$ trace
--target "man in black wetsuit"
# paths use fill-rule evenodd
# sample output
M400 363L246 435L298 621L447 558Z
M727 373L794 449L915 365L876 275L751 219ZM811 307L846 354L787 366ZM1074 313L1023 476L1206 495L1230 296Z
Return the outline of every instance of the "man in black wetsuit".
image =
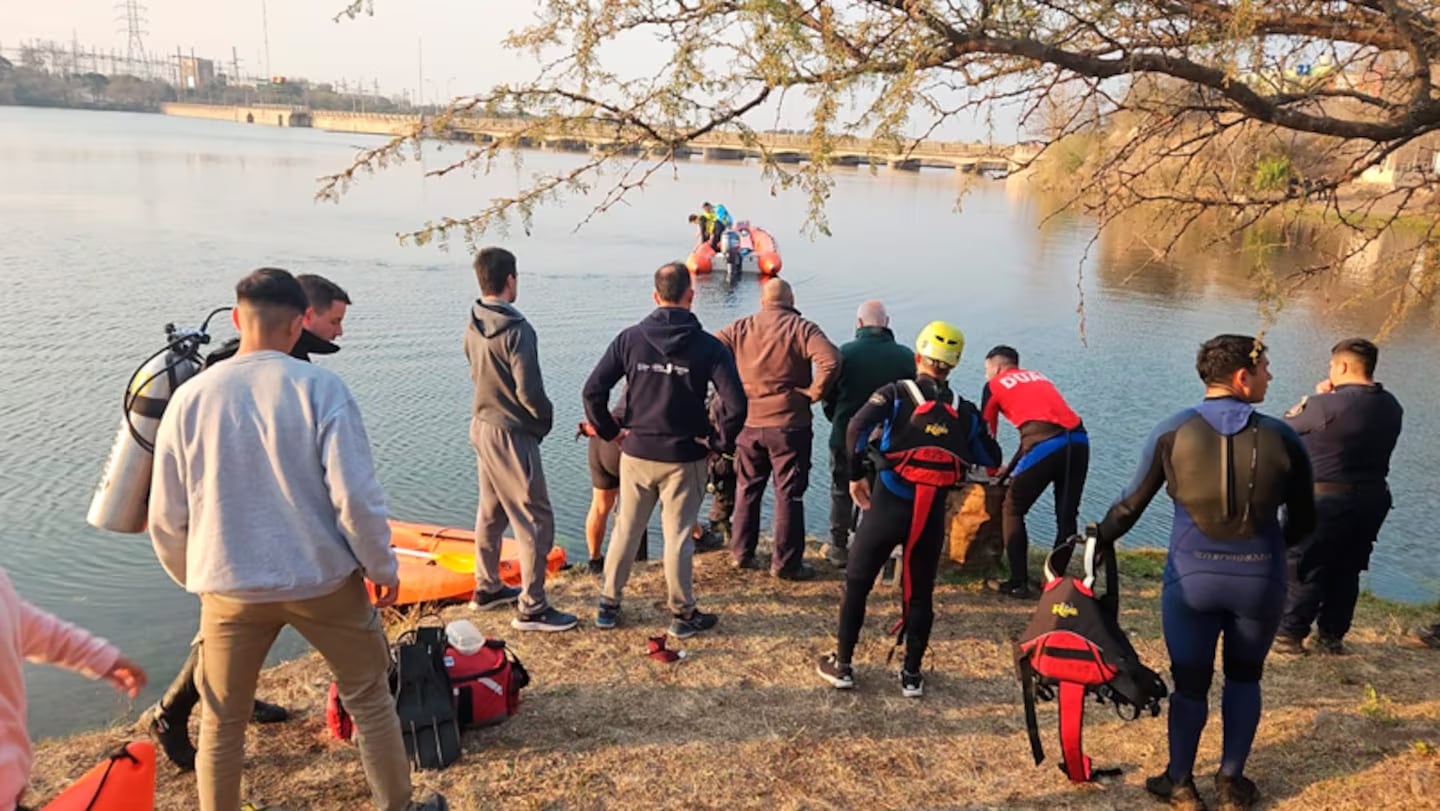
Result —
M196 676L201 646L198 637L191 647L185 663L160 700L141 716L140 723L160 745L167 758L183 771L194 769L196 750L189 737L188 723L194 708L200 700ZM346 291L326 278L311 273L295 277L307 295L309 306L305 312L301 336L290 353L293 357L309 362L311 354L333 354L341 348L332 341L343 334L343 321L351 301ZM276 723L288 720L289 712L283 707L255 699L252 720L257 723ZM239 346L239 339L234 337L205 358L205 368L234 356Z
M944 524L947 490L961 484L967 465L997 466L1001 450L982 425L977 407L960 397L956 406L945 379L960 359L964 339L957 327L934 321L919 332L915 357L917 378L882 385L854 415L847 427L850 491L855 502L865 513L849 548L836 651L820 659L816 672L836 689L853 688L852 656L863 622L868 594L892 550L903 543L903 609L900 633L907 645L900 680L904 697L920 697L924 691L921 665L933 622L933 588L944 541ZM867 455L874 461L878 473L873 494L864 468ZM882 437L873 448L869 443L873 430L883 426Z
M1205 400L1161 422L1145 445L1137 476L1098 527L1099 541L1112 544L1131 529L1163 486L1176 506L1161 596L1164 637L1172 664L1174 688L1169 707L1169 763L1165 772L1146 781L1147 791L1179 808L1202 807L1191 773L1205 722L1217 640L1224 634L1223 742L1221 763L1215 781L1222 808L1247 809L1259 798L1255 784L1242 775L1261 716L1260 682L1264 661L1280 622L1285 600L1286 550L1307 537L1314 527L1315 511L1310 461L1297 434L1283 422L1255 411L1272 378L1264 346L1250 336L1222 335L1205 342L1197 356L1197 371L1206 387Z
M1323 653L1343 654L1342 638L1349 630L1359 592L1359 573L1368 568L1369 558L1392 503L1387 481L1390 459L1401 432L1403 410L1396 398L1373 379L1379 352L1375 344L1359 337L1338 342L1332 349L1328 377L1286 414L1287 423L1302 437L1314 469L1317 521L1314 535L1289 551L1289 585L1285 613L1273 649L1280 653L1301 654L1313 623L1319 626L1314 648Z

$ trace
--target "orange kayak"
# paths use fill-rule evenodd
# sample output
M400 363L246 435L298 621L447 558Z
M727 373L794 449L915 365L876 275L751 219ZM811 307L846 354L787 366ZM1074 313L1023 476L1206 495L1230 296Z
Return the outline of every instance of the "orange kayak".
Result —
M399 567L400 591L396 604L403 605L468 598L474 590L473 562L475 551L473 530L391 520L391 546L396 549ZM501 580L512 587L520 584L519 543L507 536L502 543L500 570ZM555 546L547 557L547 571L552 575L566 566L567 558L563 548Z

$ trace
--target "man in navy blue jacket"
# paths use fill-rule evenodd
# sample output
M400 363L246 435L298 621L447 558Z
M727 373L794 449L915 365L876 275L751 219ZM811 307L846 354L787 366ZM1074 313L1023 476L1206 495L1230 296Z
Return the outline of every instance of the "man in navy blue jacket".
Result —
M618 625L622 593L642 534L658 501L661 507L669 607L674 617L668 633L682 639L713 628L719 619L696 609L692 586L693 526L697 520L704 494L707 456L712 450L730 455L746 416L747 402L732 356L716 338L705 331L690 309L694 296L691 275L683 263L672 261L655 272L655 312L615 337L583 387L586 418L602 440L619 439L621 449L619 506L609 555L605 555L604 578L596 625L605 630ZM609 407L611 390L623 377L627 382L616 420ZM714 425L707 410L706 396L712 383L720 401Z

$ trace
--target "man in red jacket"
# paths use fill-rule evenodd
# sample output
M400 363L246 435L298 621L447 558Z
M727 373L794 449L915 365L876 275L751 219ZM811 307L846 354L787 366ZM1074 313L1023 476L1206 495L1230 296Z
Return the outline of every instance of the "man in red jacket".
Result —
M985 362L987 382L981 397L982 415L993 437L997 433L999 417L1003 414L1020 432L1020 445L1010 464L1001 470L1002 477L1008 472L1009 484L1002 507L1002 531L1005 539L1010 575L1008 581L990 583L992 589L1007 596L1026 598L1033 596L1028 577L1028 537L1024 521L1026 514L1046 488L1053 485L1057 528L1055 543L1057 547L1076 532L1081 498L1088 470L1089 440L1081 419L1068 405L1052 382L1041 373L1020 368L1018 350L1002 345L989 350ZM1069 561L1068 551L1055 554L1053 562L1062 573Z

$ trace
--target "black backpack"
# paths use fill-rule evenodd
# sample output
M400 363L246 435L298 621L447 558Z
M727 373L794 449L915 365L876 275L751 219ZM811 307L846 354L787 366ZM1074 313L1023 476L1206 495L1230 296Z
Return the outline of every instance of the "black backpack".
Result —
M391 647L390 690L395 699L407 756L415 769L443 769L457 760L461 756L460 725L452 695L452 688L444 660L447 643L444 626L423 625L399 635Z
M1113 545L1100 550L1091 525L1084 543L1084 580L1056 575L1048 556L1045 563L1046 585L1031 622L1016 644L1017 672L1022 685L1027 727L1036 765L1044 761L1035 707L1037 698L1047 701L1058 697L1059 732L1064 758L1061 767L1073 782L1086 782L1096 777L1120 774L1118 769L1094 770L1082 747L1083 713L1087 695L1094 695L1099 703L1111 702L1120 718L1134 720L1147 711L1154 718L1169 690L1158 674L1141 663L1130 641L1118 624L1118 580ZM1106 592L1098 598L1092 589L1097 561L1105 568Z

